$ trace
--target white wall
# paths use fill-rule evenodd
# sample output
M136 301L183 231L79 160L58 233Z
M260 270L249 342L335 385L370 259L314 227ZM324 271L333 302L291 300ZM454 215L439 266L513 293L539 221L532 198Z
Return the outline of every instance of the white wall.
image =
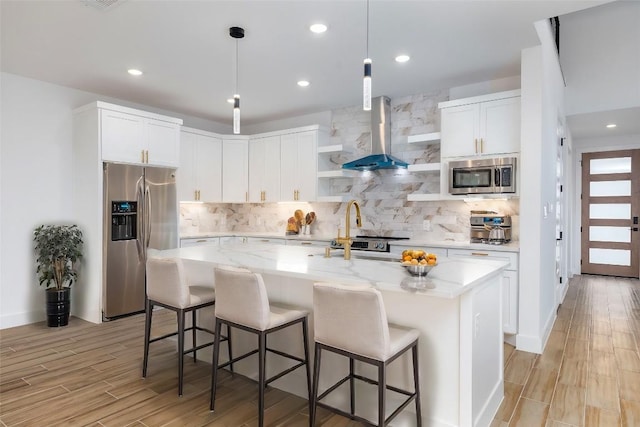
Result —
M37 284L32 244L33 229L41 223L71 221L74 213L69 211L71 204L71 175L72 109L99 99L119 104L167 115L178 116L162 110L136 105L90 93L51 84L6 73L0 73L0 106L2 114L0 168L1 203L0 244L0 329L44 320L44 292ZM224 127L224 125L195 118L183 118L191 127L194 123L209 128Z
M562 68L566 77L566 111L567 115L619 109L640 106L640 27L640 1L617 1L565 15L560 17L560 57Z
M552 209L555 204L556 157L558 137L558 121L564 122L562 78L548 21L535 23L542 45L523 50L521 66L521 122L521 175L528 178L521 180L520 217L521 224L520 237L520 291L519 331L516 338L517 348L526 351L541 353L555 318L556 301L555 296L555 214Z

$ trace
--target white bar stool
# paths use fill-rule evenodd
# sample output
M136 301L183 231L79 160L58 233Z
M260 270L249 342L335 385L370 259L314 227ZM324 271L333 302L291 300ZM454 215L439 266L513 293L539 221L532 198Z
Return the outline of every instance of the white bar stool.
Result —
M257 353L259 361L259 372L258 385L259 389L258 410L260 427L264 426L264 390L268 384L302 366L306 366L307 385L310 398L311 386L311 376L309 364L308 331L308 312L303 310L282 308L269 303L265 286L261 275L257 274L245 269L230 267L216 267L215 272L215 281L217 302L215 312L215 329L216 335L214 347L212 366L217 368L212 369L212 377L210 403L210 409L214 412L217 376L217 370ZM218 366L218 360L220 340L218 339L222 324L258 335L258 348ZM267 335L301 322L304 348L304 358L302 358L273 349L267 347ZM267 379L265 362L267 351L297 361L297 364Z
M145 337L142 376L146 379L149 355L149 344L178 334L178 395L182 396L183 385L184 355L193 352L193 359L195 364L197 350L213 345L213 341L197 345L196 331L202 331L213 334L211 330L198 326L196 320L196 310L215 305L215 290L213 286L189 286L190 280L185 271L182 260L176 258L166 259L149 258L146 264L146 282L147 294L145 324ZM155 305L177 312L177 331L157 337L151 338L151 327L153 311ZM184 350L184 331L192 331L192 348ZM185 329L185 315L188 311L192 313L192 326ZM228 341L229 358L231 359L231 341L226 337L221 336L220 339Z
M314 288L314 315L315 349L313 392L311 410L311 426L315 424L316 410L319 406L349 418L371 425L385 426L394 418L413 400L416 406L417 426L422 426L420 402L418 363L418 331L414 329L406 329L388 324L381 293L368 285L358 286L350 286L328 283L315 283ZM333 352L349 358L349 374L318 396L318 388L322 350ZM408 350L412 350L414 386L413 392L400 389L386 384L386 366ZM378 386L378 417L377 424L355 414L355 397L354 382L355 378ZM320 401L348 380L350 387L350 413L345 412ZM384 396L387 389L408 397L389 417L385 419L386 400ZM377 381L359 375L354 372L354 359L376 366L378 371Z

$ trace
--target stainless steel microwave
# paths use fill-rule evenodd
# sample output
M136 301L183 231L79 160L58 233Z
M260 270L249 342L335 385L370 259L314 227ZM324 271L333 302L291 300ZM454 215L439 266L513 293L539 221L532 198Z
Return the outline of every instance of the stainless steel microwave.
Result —
M478 194L489 194L512 193L516 192L516 157L500 157L498 158L487 158L458 161L449 162L449 193L453 195Z

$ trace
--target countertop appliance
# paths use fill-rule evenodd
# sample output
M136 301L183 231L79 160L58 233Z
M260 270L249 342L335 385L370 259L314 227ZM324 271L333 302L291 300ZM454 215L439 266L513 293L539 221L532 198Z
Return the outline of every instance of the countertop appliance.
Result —
M357 236L352 238L351 250L355 250L381 252L390 252L390 241L399 240L408 240L408 237L393 237L371 236ZM330 241L330 247L333 249L343 249L343 245L335 240Z
M453 195L482 194L489 194L512 193L516 193L516 165L517 159L514 157L499 157L497 158L489 158L454 161L449 162L449 193Z
M511 241L511 217L507 215L502 215L489 211L483 211L479 212L472 212L470 218L470 243L503 244Z
M104 178L103 251L103 316L105 320L144 311L146 294L145 277L147 249L169 249L178 247L178 213L175 180L175 171L172 169L105 163L103 167Z

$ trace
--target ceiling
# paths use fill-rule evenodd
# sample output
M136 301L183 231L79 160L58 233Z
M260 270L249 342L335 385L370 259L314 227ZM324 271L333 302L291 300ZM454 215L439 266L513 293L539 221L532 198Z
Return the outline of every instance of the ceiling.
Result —
M120 0L102 11L88 4L86 0L49 0L43 1L1 0L1 67L3 71L174 112L227 124L231 123L231 106L225 101L235 92L235 40L229 37L229 26L245 27L246 37L238 41L239 85L242 102L242 122L251 124L361 104L363 62L366 52L366 4L365 0L249 1L178 0L160 1ZM539 44L533 25L535 21L601 4L607 1L508 0L428 1L370 0L369 54L373 61L373 95L403 96L519 75L521 49ZM326 24L329 31L320 35L309 32L308 25L318 22ZM142 69L144 76L134 78L125 71L130 68ZM393 58L402 53L410 55L411 61L401 64ZM295 83L301 79L310 80L310 87L301 88ZM108 5L112 0L97 0Z

